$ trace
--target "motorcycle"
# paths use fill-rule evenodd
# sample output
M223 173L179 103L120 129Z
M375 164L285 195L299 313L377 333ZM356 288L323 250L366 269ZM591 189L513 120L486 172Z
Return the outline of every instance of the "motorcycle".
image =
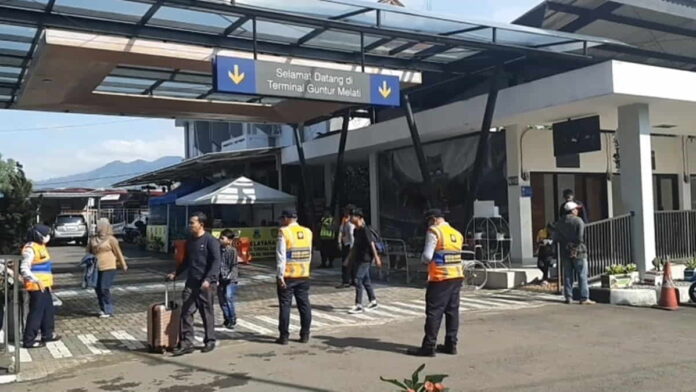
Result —
M689 296L692 303L696 303L696 274L695 274L691 277L690 281L693 282L690 287L689 290Z

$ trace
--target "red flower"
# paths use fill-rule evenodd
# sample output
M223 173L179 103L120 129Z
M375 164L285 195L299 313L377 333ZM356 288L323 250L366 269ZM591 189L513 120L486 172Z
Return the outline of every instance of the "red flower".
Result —
M426 381L424 385L425 391L428 392L434 392L436 387L431 381Z
M435 391L441 392L439 391L444 391L445 388L443 384L441 383L437 383L434 385Z

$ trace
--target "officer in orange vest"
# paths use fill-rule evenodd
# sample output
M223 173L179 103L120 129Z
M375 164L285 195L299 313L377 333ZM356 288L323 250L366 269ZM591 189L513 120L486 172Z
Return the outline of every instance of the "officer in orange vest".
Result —
M54 332L55 323L54 322L55 314L51 292L53 284L52 262L46 246L50 239L50 228L43 225L38 225L31 228L27 234L27 242L22 250L22 260L20 266L20 271L26 289L29 295L29 311L23 336L23 346L28 349L43 347L48 342L58 341L62 338ZM41 341L36 339L41 332Z
M436 351L453 355L457 353L456 349L459 317L460 291L464 277L461 252L463 245L463 235L445 221L443 212L438 209L431 209L424 214L429 227L426 237L424 250L421 258L422 262L428 265L428 284L426 294L426 311L425 334L420 348L407 350L409 355L434 357ZM445 345L436 345L438 332L440 328L443 313L446 319L446 326Z
M276 343L287 346L289 337L289 323L292 299L294 295L300 315L301 325L299 342L307 343L309 339L311 320L311 307L309 299L310 279L310 266L312 258L312 231L306 227L300 226L297 222L297 212L293 209L287 209L281 212L280 221L281 225L278 235L276 249L278 295L279 301L279 331L280 335Z

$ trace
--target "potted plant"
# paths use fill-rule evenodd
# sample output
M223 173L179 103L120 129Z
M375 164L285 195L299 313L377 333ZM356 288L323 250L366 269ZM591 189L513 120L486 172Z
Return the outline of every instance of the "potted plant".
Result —
M398 387L400 392L445 392L449 390L441 383L448 375L428 375L422 380L420 380L420 372L425 368L425 364L422 364L412 375L410 379L403 379L403 381L399 381L395 379L386 379L380 376L380 380Z
M689 260L686 264L686 268L684 271L684 280L690 281L694 275L694 270L696 270L696 258Z
M639 275L637 271L637 267L635 264L621 265L616 264L606 267L605 273L601 277L601 282L602 288L616 289L629 288L635 283L639 281Z
M142 236L137 236L135 242L139 249L144 250L146 250L148 246L148 240L146 237Z
M152 237L150 240L148 245L149 249L155 252L161 252L164 247L164 243L162 239L158 237Z

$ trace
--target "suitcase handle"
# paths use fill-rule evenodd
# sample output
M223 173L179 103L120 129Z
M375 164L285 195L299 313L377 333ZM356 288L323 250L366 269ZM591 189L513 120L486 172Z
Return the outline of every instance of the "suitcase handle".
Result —
M169 303L169 291L168 282L165 281L165 299L164 303L166 308L168 309L170 304ZM176 281L174 280L171 281L172 285L172 291L175 291L176 289Z

